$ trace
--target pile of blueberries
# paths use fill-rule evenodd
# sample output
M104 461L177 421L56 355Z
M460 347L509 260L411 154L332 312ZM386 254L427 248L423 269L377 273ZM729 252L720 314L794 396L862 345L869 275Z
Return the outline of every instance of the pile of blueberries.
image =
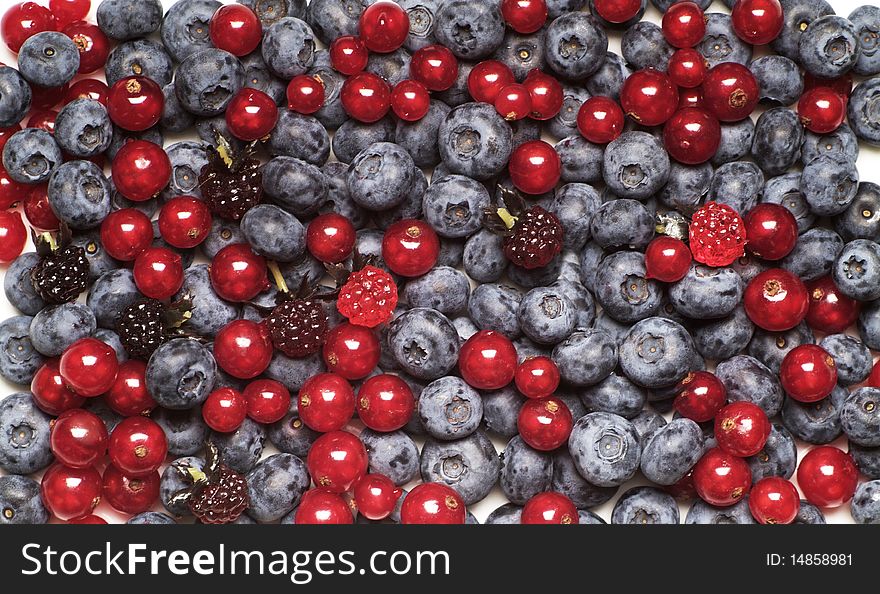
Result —
M91 0L16 3L1 17L0 35L19 63L0 67L0 261L8 264L3 289L19 314L0 323L0 376L23 388L0 402L0 523L106 523L94 510L102 499L138 524L202 521L246 523L478 523L468 509L499 487L508 502L489 513L485 523L605 524L592 509L616 498L610 523L680 523L679 502L690 502L684 523L825 523L823 510L849 504L856 523L880 523L880 368L872 360L880 345L880 185L858 180L859 142L880 147L880 7L862 6L844 19L824 0L724 0L729 12L708 12L711 1L651 0L663 24L643 20L648 0L240 0L177 0L164 12L159 0L101 0L90 23ZM608 50L608 37L622 34L620 55ZM165 141L193 130L199 140ZM23 252L31 236L39 251Z

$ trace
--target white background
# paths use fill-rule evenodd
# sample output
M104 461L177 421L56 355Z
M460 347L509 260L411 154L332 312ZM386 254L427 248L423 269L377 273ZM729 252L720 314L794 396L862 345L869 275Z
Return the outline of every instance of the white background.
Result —
M858 165L862 181L880 182L880 150L861 144ZM497 486L487 498L468 508L482 523L490 512L507 501ZM593 510L609 523L613 505L619 496L630 487L649 483L640 476L622 487L611 501ZM870 2L855 0L828 0L838 14L845 17L857 7ZM825 510L828 523L852 523L848 504L835 510ZM103 502L95 512L110 522L123 521L128 517L118 513ZM0 294L0 320L19 314ZM622 31L609 30L609 49L619 53ZM10 65L16 65L16 57L6 48L5 44L0 43L0 62ZM0 378L0 398L23 389ZM662 15L649 3L649 7L643 19L659 23ZM706 12L729 12L721 0L715 0ZM165 140L166 145L188 137L184 135L166 135ZM15 4L17 0L0 0L0 13ZM100 0L92 0L93 4L88 20L96 23L94 12ZM503 450L506 440L492 438L499 452ZM99 71L79 78L103 78L103 71ZM804 444L798 443L799 461L808 448ZM681 521L684 521L689 504L681 504ZM268 442L263 456L277 452ZM840 438L834 445L846 450L846 441ZM755 47L754 58L766 53L764 49ZM174 4L174 0L161 0L166 9ZM48 0L37 0L40 5L48 6ZM154 509L158 511L165 511L158 502ZM3 266L0 270L0 276L6 273ZM29 244L26 250L30 251L34 248ZM760 111L752 116L757 118ZM106 172L109 176L109 165Z

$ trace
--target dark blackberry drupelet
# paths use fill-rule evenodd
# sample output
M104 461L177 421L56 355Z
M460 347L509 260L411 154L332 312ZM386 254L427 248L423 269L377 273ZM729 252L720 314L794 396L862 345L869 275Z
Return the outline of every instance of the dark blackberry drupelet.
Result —
M166 337L166 309L163 303L154 299L143 299L133 303L122 311L117 318L117 332L125 349L132 358L147 360L152 354L164 341Z
M75 300L88 286L90 269L90 265L83 248L79 246L68 245L49 252L41 258L31 271L31 281L36 292L45 302L52 304L61 304Z
M262 202L262 167L258 160L251 157L251 150L246 150L240 155L233 155L229 145L221 136L217 148L208 146L208 164L203 167L199 175L199 181L203 198L214 214L225 219L238 220L250 209Z
M274 347L281 351L286 355L293 358L301 358L319 351L323 345L327 332L327 317L323 305L319 302L306 299L294 299L277 305L266 319L266 323Z
M231 523L238 519L250 504L250 500L247 483L244 476L234 471L223 463L216 446L209 442L207 446L207 455L204 469L184 466L173 466L183 479L192 483L190 486L176 493L171 499L172 504L185 503L196 518L204 524L222 524Z
M547 265L561 250L563 235L563 229L556 216L539 206L534 206L529 209L519 216L512 230L513 234L505 238L504 245L504 253L512 263L527 269L541 268Z

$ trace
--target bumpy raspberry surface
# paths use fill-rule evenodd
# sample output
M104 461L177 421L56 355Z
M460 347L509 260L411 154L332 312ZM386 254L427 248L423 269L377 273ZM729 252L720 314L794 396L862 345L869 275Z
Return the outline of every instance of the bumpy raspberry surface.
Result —
M710 201L693 215L689 231L690 248L695 260L710 266L728 266L745 253L746 236L744 222L738 213L732 208L726 205Z
M391 275L383 270L373 266L368 265L363 268L352 273L340 291L337 303L337 310L353 324L372 328L390 320L398 301L398 292L397 287Z

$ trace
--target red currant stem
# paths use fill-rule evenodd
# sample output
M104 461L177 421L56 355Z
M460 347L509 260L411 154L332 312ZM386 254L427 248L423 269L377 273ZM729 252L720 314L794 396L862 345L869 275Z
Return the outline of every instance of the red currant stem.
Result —
M267 267L271 272L276 285L279 290L283 293L289 293L289 289L277 263L271 260L267 260Z

